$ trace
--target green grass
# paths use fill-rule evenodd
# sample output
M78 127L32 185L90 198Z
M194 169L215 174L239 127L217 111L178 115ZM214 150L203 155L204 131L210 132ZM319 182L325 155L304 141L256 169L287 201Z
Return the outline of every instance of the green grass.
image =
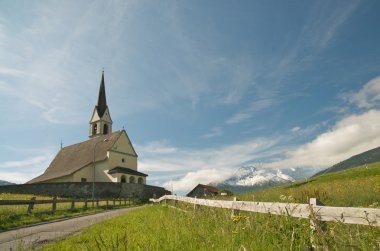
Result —
M98 224L84 230L82 234L47 246L42 250L184 250L309 250L311 234L309 220L280 216L252 213L242 213L231 219L229 210L201 207L194 211L192 207L182 203L182 208L188 210L185 212L159 205L150 206L128 213L123 216ZM332 250L378 250L380 246L380 229L375 227L351 225L345 225L341 223L326 224L324 234L313 233L313 237L317 246L324 244Z
M79 215L104 211L108 209L124 207L123 202L121 206L117 202L115 207L111 201L108 207L106 206L106 202L99 202L99 207L92 207L92 203L88 203L88 208L84 210L84 202L75 203L75 209L70 211L71 203L57 203L57 207L55 213L52 213L52 204L45 204L35 205L32 214L28 215L27 212L28 205L0 206L0 230L7 230L16 227L24 226L37 223L49 221L62 218L71 217ZM28 195L29 194L18 194L0 193L0 200L29 200L33 197L36 197L36 200L51 200L52 197ZM134 204L127 203L127 207Z
M318 223L315 231L311 232L309 220L289 217L255 213L241 212L231 218L231 210L203 207L198 207L195 211L192 205L178 202L177 207L185 211L178 210L162 205L153 205L128 213L123 216L97 224L84 230L82 234L67 239L47 246L42 250L309 250L311 245L311 238L318 251L327 248L333 250L380 250L380 227L353 225L332 222L326 223ZM280 196L290 202L308 203L308 198L315 197L321 200L326 204L336 206L375 207L380 201L380 162L367 167L361 167L337 173L328 174L311 179L306 182L298 182L275 188L244 194L237 196L242 200L271 201L283 201Z
M304 181L296 182L282 186L264 190L260 190L255 192L236 195L240 200L251 201L261 201L276 202L281 201L286 197L285 201L292 201L298 203L308 203L309 198L317 198L325 204L331 206L354 207L380 207L380 163L375 163L367 166L363 166L339 172L327 174Z

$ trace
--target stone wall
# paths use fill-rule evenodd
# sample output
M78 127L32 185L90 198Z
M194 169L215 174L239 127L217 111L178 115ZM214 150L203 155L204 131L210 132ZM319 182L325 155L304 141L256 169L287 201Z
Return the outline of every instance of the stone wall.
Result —
M92 198L92 182L63 182L61 183L48 183L30 184L14 185L0 186L0 193L10 193L29 194L75 198ZM99 182L95 182L94 191L95 198L137 198L144 201L154 197L158 198L166 194L170 194L170 192L161 187L152 186L143 184L121 183Z

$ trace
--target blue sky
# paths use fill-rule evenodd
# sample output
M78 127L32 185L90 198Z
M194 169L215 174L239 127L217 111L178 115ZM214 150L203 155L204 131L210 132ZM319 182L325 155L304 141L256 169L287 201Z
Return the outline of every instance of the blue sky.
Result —
M102 70L104 66L107 99L115 130L125 128L139 155L139 170L149 174L148 181L152 185L173 186L175 191L188 191L196 184L223 179L240 166L259 163L264 168L277 168L310 167L319 170L361 152L380 146L380 46L380 1L146 1L0 1L0 104L2 108L0 152L0 179L22 183L42 173L59 150L61 139L64 146L87 140L89 123L97 97Z

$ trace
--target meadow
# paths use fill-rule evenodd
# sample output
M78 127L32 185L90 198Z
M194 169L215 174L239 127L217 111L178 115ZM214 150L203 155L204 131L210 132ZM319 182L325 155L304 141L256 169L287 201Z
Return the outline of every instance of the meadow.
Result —
M240 194L236 196L241 200L248 201L279 202L285 201L299 203L309 203L309 198L317 198L325 204L329 206L352 207L380 207L380 163L376 163L364 166L361 166L343 171L334 173L330 173L303 181L300 181L285 185L269 189L261 190L251 193Z
M84 208L84 202L79 202L75 203L75 208L71 211L71 202L66 203L58 203L55 213L52 213L52 204L36 204L31 214L27 214L28 205L12 205L0 206L0 230L7 230L16 227L24 226L41 222L51 221L52 220L92 213L101 212L113 208L125 207L123 203L120 206L117 202L115 206L110 202L107 208L106 202L99 202L99 207L92 207L92 203L88 203L87 209ZM36 197L36 200L51 200L53 197L42 196L38 196L27 194L18 194L0 193L0 200L29 200L33 197ZM131 206L135 204L129 202L126 206Z
M42 250L309 250L311 246L311 239L317 250L380 250L380 228L372 226L350 225L339 223L318 223L315 231L311 231L309 220L289 217L255 213L239 212L232 218L230 210L204 207L197 207L184 203L177 203L177 210L168 205L150 205L142 209L134 211L117 218L98 224L86 229L79 235L47 246ZM285 201L307 203L309 197L317 197L327 204L336 206L377 207L380 200L377 190L380 180L380 164L374 164L367 167L361 167L337 173L325 175L312 179L307 182L299 182L276 188L244 194L237 196L243 200L270 201Z
M295 218L262 214L255 214L241 213L231 218L230 211L226 210L204 207L193 210L191 206L182 205L187 211L180 211L167 206L152 205L106 222L98 224L85 230L81 235L69 238L46 247L42 250L308 250L310 246L311 231L308 220ZM330 250L378 250L380 246L380 232L379 228L365 226L347 225L340 223L332 223L324 226L325 230L323 234L313 233L313 239L318 247L328 246Z

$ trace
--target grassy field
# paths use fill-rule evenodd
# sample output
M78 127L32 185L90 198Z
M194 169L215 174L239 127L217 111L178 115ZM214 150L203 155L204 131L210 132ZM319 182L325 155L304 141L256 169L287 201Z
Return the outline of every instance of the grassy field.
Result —
M275 188L237 195L240 200L249 201L253 200L258 201L277 202L286 201L300 203L308 203L309 198L317 198L326 205L331 206L354 207L380 207L380 162L366 166L362 166L344 171L327 174L304 181L296 182Z
M107 208L106 206L106 202L100 202L98 207L92 207L92 203L88 203L88 208L84 210L84 202L80 203L75 203L75 209L70 211L71 203L57 203L56 213L52 213L52 204L48 204L34 205L34 210L33 208L32 214L28 215L27 212L28 205L0 206L0 230L5 230L16 227L63 218L68 217L84 214L98 212L113 208L126 207L122 204L120 207L117 202L115 207L111 202ZM35 195L0 193L0 200L29 200ZM51 200L53 197L39 196L35 196L37 200ZM127 206L131 206L132 204L128 203Z
M307 250L310 246L311 231L310 230L309 220L262 214L242 213L231 219L230 211L226 210L204 207L193 210L191 206L187 208L187 212L180 211L166 206L154 205L127 214L109 221L104 222L87 229L79 235L46 247L42 250ZM325 226L325 231L322 235L317 233L313 235L316 245L326 245L332 250L380 250L380 228L351 225L350 226L339 223L333 223Z
M254 213L241 212L232 218L229 210L204 207L198 207L195 211L192 205L180 204L178 206L182 211L167 206L155 205L144 208L106 222L101 223L87 229L80 235L46 246L44 250L309 250L312 238L318 249L341 250L380 250L380 228L371 226L347 225L340 223L333 223L319 224L316 228L323 231L311 232L309 220L288 217ZM338 206L350 206L375 207L380 200L378 191L380 183L380 163L338 173L325 175L305 182L299 182L277 188L265 190L238 196L243 200L252 200L253 196L256 201L292 201L307 203L309 197L317 197L327 204Z

